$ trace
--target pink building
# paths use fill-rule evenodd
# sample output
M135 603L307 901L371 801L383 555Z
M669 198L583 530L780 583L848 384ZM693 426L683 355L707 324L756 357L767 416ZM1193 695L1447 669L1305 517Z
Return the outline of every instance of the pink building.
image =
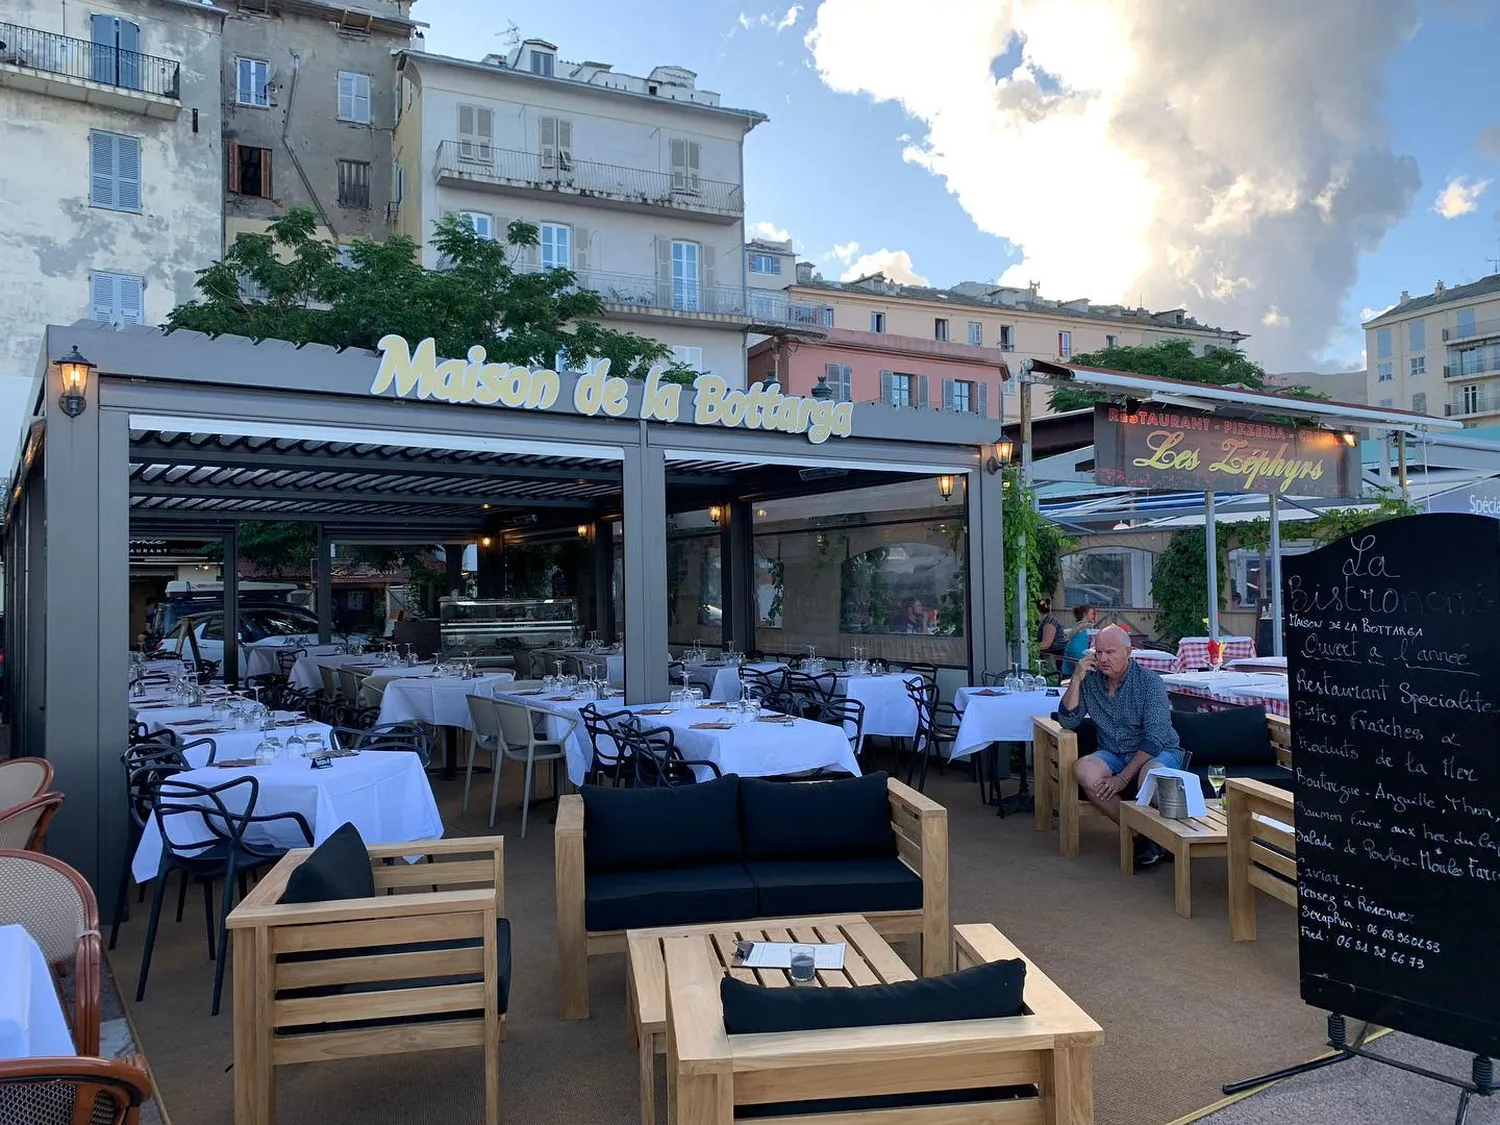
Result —
M1000 419L1004 401L1003 387L1010 374L1000 349L908 336L830 328L825 337L778 337L765 340L750 348L746 379L752 383L776 376L787 394L811 394L822 378L840 401L958 410Z

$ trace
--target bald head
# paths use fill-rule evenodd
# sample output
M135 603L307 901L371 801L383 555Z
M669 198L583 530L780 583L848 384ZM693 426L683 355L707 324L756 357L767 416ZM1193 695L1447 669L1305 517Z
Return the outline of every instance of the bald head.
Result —
M1120 626L1111 624L1105 627L1096 634L1093 645L1096 656L1096 665L1101 673L1110 681L1119 681L1125 674L1128 669L1131 646L1129 634Z

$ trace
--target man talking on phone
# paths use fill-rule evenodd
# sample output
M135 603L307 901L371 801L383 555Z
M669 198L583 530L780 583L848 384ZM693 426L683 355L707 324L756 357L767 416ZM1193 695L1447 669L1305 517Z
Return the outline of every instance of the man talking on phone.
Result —
M1132 662L1130 637L1120 626L1110 625L1099 631L1092 646L1079 661L1057 711L1059 723L1066 729L1077 730L1086 716L1092 719L1098 731L1098 749L1075 762L1074 774L1086 798L1110 819L1118 823L1121 795L1154 766L1181 769L1186 761L1173 723L1165 685L1158 675ZM1136 868L1152 867L1167 853L1144 837L1136 837Z

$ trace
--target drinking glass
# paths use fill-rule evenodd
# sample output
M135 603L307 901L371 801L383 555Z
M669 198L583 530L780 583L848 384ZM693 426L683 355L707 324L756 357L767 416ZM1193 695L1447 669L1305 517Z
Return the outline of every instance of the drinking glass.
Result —
M293 732L285 744L287 758L295 759L306 755L305 741L301 736L298 728L294 727Z
M1222 808L1223 802L1220 795L1226 781L1225 766L1210 766L1207 770L1207 779L1215 795L1217 804Z
M813 980L815 973L815 950L811 945L793 944L790 951L790 960L789 977L795 983L805 983Z
M281 758L283 751L283 745L276 736L268 734L256 747L255 756L257 765L274 763Z
M321 756L328 750L324 735L318 731L313 731L303 738L304 754L309 758Z

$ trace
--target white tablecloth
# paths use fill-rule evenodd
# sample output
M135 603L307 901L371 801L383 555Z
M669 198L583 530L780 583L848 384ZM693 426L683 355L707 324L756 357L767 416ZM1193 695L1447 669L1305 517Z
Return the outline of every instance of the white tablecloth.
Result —
M509 671L467 679L433 676L407 676L390 680L384 688L378 720L380 724L416 720L436 725L472 729L472 722L467 701L469 695L491 695L496 685L511 682L515 677Z
M333 646L328 646L327 651L320 651L317 645L308 649L308 656L300 657L295 663L289 678L292 685L302 691L317 692L324 688L319 666L324 666L334 669L352 666L370 666L373 658L369 653L356 655L338 652Z
M543 649L546 660L548 674L555 674L554 662L560 657L576 658L585 668L589 663L601 664L605 670L605 676L608 683L615 686L624 686L624 652L608 653L590 653L582 649ZM573 670L566 666L563 673L568 674Z
M730 702L739 700L742 687L742 681L738 668L724 665L702 664L688 666L688 676L690 683L704 687L709 691L709 700ZM783 662L752 662L743 666L748 669L766 672L774 672L787 667Z
M0 925L0 1018L0 1059L73 1056L76 1052L49 968L41 949L22 925Z
M245 667L242 674L248 676L280 674L278 652L305 649L310 653L316 651L337 652L337 646L319 646L315 634L292 637L275 637L245 644Z
M863 702L865 710L863 728L864 735L911 738L916 734L917 718L916 707L907 692L907 684L920 684L923 678L918 674L889 673L883 676L863 675L848 675L839 673L835 693Z
M441 838L444 827L419 757L408 751L367 751L354 757L334 759L328 769L312 769L307 759L286 759L270 765L229 769L209 767L174 775L175 779L207 787L218 786L242 776L254 776L260 784L255 814L298 812L305 817L318 844L346 822L353 822L367 845ZM149 819L131 867L137 882L156 877L163 845L155 819ZM282 821L267 825L254 825L246 841L288 848L307 846L294 822ZM167 822L174 841L188 842L212 836L198 817L174 816ZM221 796L233 812L241 809L250 787L244 785Z
M955 694L955 707L962 715L950 755L953 759L965 757L993 742L1032 742L1033 733L1032 718L1056 712L1061 700L1061 690L1020 692L1007 695L987 695L982 693L1000 690L993 688L961 687Z

